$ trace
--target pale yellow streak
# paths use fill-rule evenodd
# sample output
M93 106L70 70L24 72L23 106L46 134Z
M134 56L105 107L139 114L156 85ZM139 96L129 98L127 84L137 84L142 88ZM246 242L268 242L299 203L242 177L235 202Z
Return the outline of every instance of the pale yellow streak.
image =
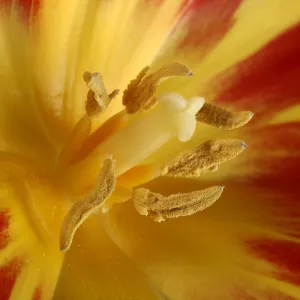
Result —
M40 274L40 270L38 266L38 263L37 265L32 262L28 262L25 266L22 267L20 276L19 274L15 283L9 299L12 300L20 300L20 297L22 297L22 300L32 300L33 297L35 292L36 288L38 288Z
M65 111L71 109L72 103L67 98L68 90L65 90L65 83L68 88L68 82L72 82L72 78L68 78L72 74L67 74L67 68L68 60L73 59L69 55L69 49L74 49L74 37L78 31L78 26L82 23L85 10L85 1L75 0L70 1L66 0L59 1L53 0L44 1L39 12L39 17L33 27L34 33L34 40L35 46L33 56L35 63L35 72L38 89L42 95L46 98L47 104L60 114L63 107ZM65 118L68 116L66 111Z
M275 278L271 276L266 276L255 273L251 274L250 272L250 276L253 277L256 282L258 287L261 287L266 289L271 288L271 290L279 292L289 296L296 300L300 300L300 289L298 286L291 283L285 282L281 280Z
M290 122L299 122L300 120L300 104L285 109L277 113L270 121L271 124L278 124Z
M20 254L20 250L22 246L26 240L24 240L24 237L17 237L19 238L12 241L9 241L8 245L2 249L0 251L0 267L2 267L4 266L11 261L19 254Z
M28 30L24 25L23 20L18 13L18 9L13 8L9 16L1 12L0 21L0 59L1 63L0 78L0 88L1 116L2 124L8 123L10 118L12 119L16 117L10 107L11 103L14 102L14 107L18 106L17 114L21 111L19 123L23 124L26 122L27 131L31 134L24 133L18 124L14 126L1 125L1 132L7 131L11 133L10 137L6 132L5 139L10 139L9 143L10 147L15 142L16 144L21 143L25 140L30 146L27 148L42 148L36 151L42 155L47 153L52 147L52 141L47 129L45 122L41 116L39 107L34 94L34 85L32 80L33 70L31 62L31 42ZM21 135L20 141L13 141L12 135ZM36 138L44 142L38 144ZM9 131L4 129L9 126Z

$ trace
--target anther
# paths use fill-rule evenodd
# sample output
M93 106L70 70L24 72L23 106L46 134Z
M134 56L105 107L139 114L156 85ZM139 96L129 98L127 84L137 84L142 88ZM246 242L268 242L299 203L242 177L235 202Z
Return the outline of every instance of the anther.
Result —
M142 215L149 216L158 222L164 221L167 218L175 218L192 215L209 207L217 200L219 199L223 191L224 187L220 186L214 186L203 190L195 191L190 193L174 194L166 197L160 194L152 192L144 188L140 188L133 191L133 203L138 213Z

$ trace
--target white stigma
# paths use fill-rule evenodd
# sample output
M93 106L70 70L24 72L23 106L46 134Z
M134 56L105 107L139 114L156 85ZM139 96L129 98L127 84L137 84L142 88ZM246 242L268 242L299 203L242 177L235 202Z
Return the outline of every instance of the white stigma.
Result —
M196 120L195 116L202 107L205 99L198 97L193 98L187 101L181 96L175 93L165 93L158 97L158 104L154 109L142 114L130 122L121 130L107 139L97 150L105 155L107 153L111 153L116 160L116 176L120 175L141 162L164 145L168 141L175 136L182 142L188 141L193 136L196 126Z
M190 140L193 135L195 131L197 122L195 116L203 106L205 102L204 98L200 97L194 97L186 101L181 95L174 93L164 93L157 99L159 103L165 111L170 112L170 117L171 124L176 132L179 141L184 142Z

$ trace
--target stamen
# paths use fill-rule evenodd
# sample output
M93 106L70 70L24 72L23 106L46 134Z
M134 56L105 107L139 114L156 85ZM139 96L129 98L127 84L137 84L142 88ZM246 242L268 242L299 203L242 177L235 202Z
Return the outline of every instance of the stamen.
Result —
M142 215L149 216L158 222L164 221L167 218L175 218L183 216L188 216L194 214L207 208L211 206L221 195L224 187L219 186L215 186L203 190L195 191L190 193L176 194L171 195L166 197L160 194L152 192L144 188L140 188L133 191L133 202L136 209L138 213Z
M115 90L108 95L107 91L105 87L100 73L95 73L85 72L83 76L86 83L90 90L88 91L87 96L86 106L85 106L88 116L92 118L98 117L101 112L105 111L111 101L119 92L119 90Z
M202 122L219 128L221 129L230 130L243 126L249 122L253 116L253 113L249 111L235 112L229 111L215 105L207 103L205 103L200 111L197 113L196 118L198 122Z
M126 108L127 113L131 114L135 113L139 111L145 111L150 109L156 105L157 101L154 96L155 91L157 86L163 81L171 77L178 76L188 76L192 75L190 69L184 65L175 62L162 68L151 74L146 77L145 76L149 69L148 65L138 74L137 78L131 81L124 92L123 99L123 104Z
M96 212L105 202L110 196L114 190L116 181L114 173L115 165L115 161L110 157L104 161L103 166L99 175L98 181L95 190L89 195L84 199L73 204L70 209L69 212L64 219L61 229L60 240L60 247L61 251L67 251L71 244L74 236L76 232L79 227L88 217L92 213Z
M202 144L196 148L190 151L182 153L171 161L163 166L162 171L162 175L166 175L188 177L198 177L202 173L209 171L216 171L218 165L234 158L241 153L247 147L245 143L240 140L229 139L225 140L208 141Z

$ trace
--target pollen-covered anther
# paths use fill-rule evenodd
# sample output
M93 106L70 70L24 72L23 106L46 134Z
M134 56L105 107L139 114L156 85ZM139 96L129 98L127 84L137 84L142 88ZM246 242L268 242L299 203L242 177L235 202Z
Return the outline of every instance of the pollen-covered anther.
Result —
M108 94L103 82L102 77L100 73L95 73L85 72L83 77L89 89L87 96L86 104L85 106L88 117L94 118L99 116L99 114L106 110L111 101L119 92L119 90L114 90L112 93Z
M165 66L153 73L147 76L146 75L149 70L148 66L143 69L134 80L131 81L124 92L123 99L123 104L126 108L127 113L131 114L135 113L139 111L145 111L150 109L156 105L157 101L154 95L157 86L163 81L171 77L178 76L189 76L193 74L190 69L184 65L179 63L175 62Z
M72 242L74 236L77 230L83 222L87 219L89 215L98 211L98 210L105 202L110 196L114 190L116 181L115 176L115 161L110 157L104 160L103 166L100 172L96 186L94 190L84 199L74 203L71 207L68 213L64 219L61 229L60 238L60 248L62 252L68 250Z
M200 145L193 150L182 153L163 166L161 171L162 175L166 175L186 177L198 177L202 173L209 171L216 171L219 165L234 158L241 153L247 147L245 143L241 140L229 139L223 140L210 140Z
M158 222L164 221L167 218L175 218L192 215L209 207L221 196L224 187L220 186L212 186L214 187L207 188L203 190L195 191L188 193L174 194L166 197L160 194L152 192L144 188L139 188L133 191L133 201L135 208L139 214L149 216Z
M221 129L230 130L243 126L250 121L254 114L249 111L233 112L222 108L213 104L205 103L200 111L197 113L196 118L198 122L206 123L206 124L214 126Z

